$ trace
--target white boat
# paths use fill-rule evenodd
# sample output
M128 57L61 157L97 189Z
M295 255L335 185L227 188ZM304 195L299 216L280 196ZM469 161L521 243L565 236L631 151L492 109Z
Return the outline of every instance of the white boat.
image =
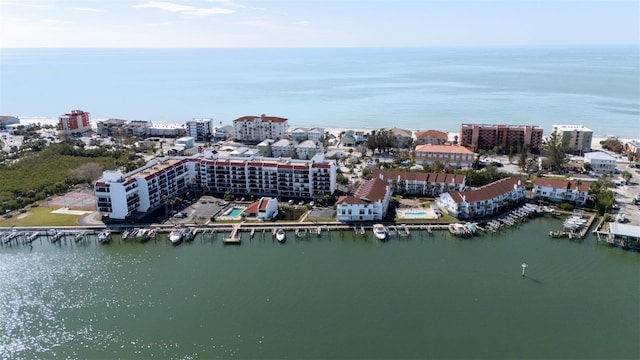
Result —
M281 228L277 229L277 230L275 235L277 240L281 243L285 241L286 237L286 235L285 231Z
M107 231L103 231L98 234L98 239L99 243L108 243L111 239L111 235L110 231L106 230Z
M170 232L169 236L169 240L175 245L175 244L179 244L183 239L183 229L176 227Z
M373 232L377 239L378 238L380 240L384 240L387 238L388 232L384 225L380 224L374 224L373 227Z

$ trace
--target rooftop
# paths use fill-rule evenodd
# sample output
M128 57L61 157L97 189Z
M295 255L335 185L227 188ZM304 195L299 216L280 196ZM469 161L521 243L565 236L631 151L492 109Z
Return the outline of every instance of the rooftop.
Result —
M446 153L465 154L469 154L473 155L473 151L472 151L465 147L461 146L447 145L442 145L426 144L422 145L416 146L415 151L418 152L431 152Z

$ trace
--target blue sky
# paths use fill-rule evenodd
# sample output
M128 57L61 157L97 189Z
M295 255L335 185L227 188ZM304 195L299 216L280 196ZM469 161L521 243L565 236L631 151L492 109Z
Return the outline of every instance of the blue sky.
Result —
M505 0L501 1L461 0L438 1L424 0L175 0L160 1L129 0L0 0L0 47L237 47L331 47L537 45L588 44L640 44L640 0L612 0L592 1L570 0L546 1Z

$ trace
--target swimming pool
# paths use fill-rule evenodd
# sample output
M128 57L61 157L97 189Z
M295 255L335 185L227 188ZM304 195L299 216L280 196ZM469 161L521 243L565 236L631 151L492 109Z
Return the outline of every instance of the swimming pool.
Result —
M409 212L404 212L403 217L406 218L422 218L426 217L427 214L426 211L413 211Z
M225 214L225 216L233 217L237 217L246 209L244 208L239 208L235 207Z
M437 219L438 215L432 209L416 208L410 208L406 209L400 209L396 212L399 219Z

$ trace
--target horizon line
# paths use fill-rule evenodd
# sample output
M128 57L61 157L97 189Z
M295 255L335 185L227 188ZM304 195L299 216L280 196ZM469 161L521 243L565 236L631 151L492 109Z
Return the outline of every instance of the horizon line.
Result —
M279 46L250 46L228 47L202 46L174 47L149 47L145 46L139 47L134 46L116 47L55 47L51 46L31 47L4 47L0 46L0 50L25 50L64 49L92 50L103 49L147 49L151 50L158 49L166 50L177 49L193 49L195 50L202 49L239 50L248 49L246 50L293 49L309 50L318 49L405 49L436 48L517 48L566 47L616 47L637 46L640 51L640 42L638 43L578 43L556 44L495 44L477 45L467 44L445 45L391 45L369 46L295 46L291 47Z

